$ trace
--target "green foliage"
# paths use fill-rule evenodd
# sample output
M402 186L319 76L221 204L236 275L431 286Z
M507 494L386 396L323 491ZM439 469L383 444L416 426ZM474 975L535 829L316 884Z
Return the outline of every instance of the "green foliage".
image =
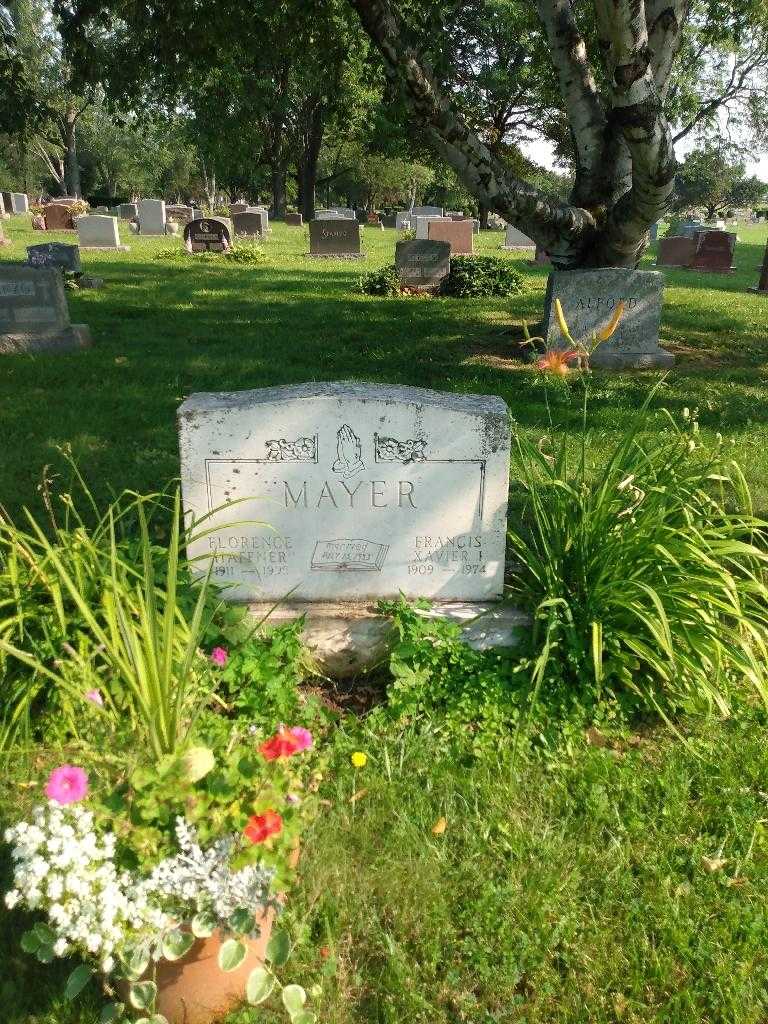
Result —
M522 276L511 261L501 255L452 255L450 274L442 281L441 294L446 296L460 298L475 298L504 297L521 293L524 289Z
M392 264L366 273L360 277L358 285L359 291L364 294L384 296L397 296L400 292L401 285L396 266Z
M263 248L260 244L254 242L236 241L233 247L223 254L226 261L228 262L246 265L256 265L262 263L265 258L265 252Z
M152 257L157 260L179 262L193 268L196 262L219 264L231 263L245 266L262 264L265 259L265 252L260 244L252 242L237 242L233 247L224 252L190 252L184 245L170 246L157 250Z
M746 682L763 701L768 698L764 677L768 623L766 524L753 516L748 488L738 464L726 457L718 445L712 452L698 442L698 432L686 433L668 416L667 430L650 437L643 436L653 389L635 419L595 471L589 467L591 438L584 428L575 458L565 437L551 453L516 432L512 475L523 490L523 510L509 531L510 551L517 564L512 587L533 613L534 688L563 680L576 692L588 685L605 694L628 692L653 709L695 707L728 712L733 686Z

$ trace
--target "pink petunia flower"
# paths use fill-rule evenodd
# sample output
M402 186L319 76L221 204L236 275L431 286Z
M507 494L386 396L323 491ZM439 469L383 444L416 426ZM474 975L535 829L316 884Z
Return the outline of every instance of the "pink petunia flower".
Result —
M101 707L104 705L104 700L98 689L91 689L85 693L85 699L94 704Z
M289 730L291 734L298 742L297 751L301 751L309 749L313 746L313 738L311 732L305 728L297 726L298 727L293 727Z
M218 667L223 668L226 664L228 660L228 653L225 648L217 646L210 652L210 659L211 663Z
M88 791L88 776L84 769L66 764L53 770L50 775L44 791L49 799L63 805L78 802L84 798Z

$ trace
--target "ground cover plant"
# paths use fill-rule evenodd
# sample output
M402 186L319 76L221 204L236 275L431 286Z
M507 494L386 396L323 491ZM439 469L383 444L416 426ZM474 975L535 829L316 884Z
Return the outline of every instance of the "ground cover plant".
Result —
M130 255L83 254L86 268L105 278L104 290L69 294L74 320L90 323L98 344L88 352L54 358L5 357L0 369L8 458L0 468L4 515L24 533L3 532L5 552L34 535L48 570L57 565L21 507L48 524L52 510L64 529L53 538L83 556L83 587L38 582L15 562L0 591L3 682L22 711L0 774L0 825L27 820L54 768L75 764L88 743L119 752L120 726L151 732L130 709L130 685L114 710L87 695L119 693L115 680L136 678L122 632L117 660L101 635L105 591L129 596L137 621L165 623L167 630L142 630L131 650L182 668L189 636L197 638L192 686L174 673L147 676L155 694L188 693L187 722L204 696L195 742L237 773L242 760L227 760L233 726L245 747L291 743L278 724L287 722L328 752L322 775L303 779L308 798L299 874L283 923L293 949L290 972L302 982L318 1021L340 1024L543 1022L760 1022L766 1010L768 954L765 727L761 672L735 640L765 615L761 589L762 514L766 508L764 300L745 291L756 279L766 228L741 229L737 274L720 278L669 270L662 342L677 351L679 366L659 385L656 373L590 376L589 434L584 434L584 378L574 373L555 383L532 362L521 326L541 309L545 273L521 256L501 255L525 282L519 295L412 302L352 294L360 266L305 260L306 235L277 223L258 268L210 260L182 267L154 258L168 239L133 239ZM509 402L518 443L509 526L525 569L515 583L528 608L570 604L582 650L556 637L543 661L549 625L516 653L482 655L459 644L455 629L425 619L407 603L391 608L399 639L378 678L386 699L366 718L341 717L333 688L315 677L293 626L265 638L179 572L177 629L170 629L169 555L178 548L172 485L144 526L138 513L116 540L102 527L97 546L84 543L120 492L159 493L177 471L174 409L187 393L346 377L500 394ZM11 969L0 983L12 1024L97 1024L102 1009L92 982L72 1002L61 995L78 962L41 965L18 949L18 938L40 921L20 904L0 917L0 954ZM587 571L644 576L650 567L637 539L667 546L673 559L643 608L644 651L616 649L642 640L617 587L595 656L593 587L574 586ZM129 846L150 831L166 856L173 832L157 806L179 798L172 728L157 738L154 769L138 774L132 798L143 820ZM211 815L240 815L220 794L206 754L184 764L202 829ZM57 690L42 689L7 638L21 626L35 639ZM87 476L95 508L67 521L59 494L75 492L63 443ZM55 592L77 611L71 675L51 661L67 630L57 632ZM396 233L364 231L367 267L389 264ZM227 1024L285 1019L280 1000L234 1012ZM95 799L107 800L109 758L88 772ZM35 236L14 219L8 257ZM644 523L635 490L654 494L653 515ZM38 929L25 944L48 959L47 934ZM496 256L502 234L480 235L480 251ZM83 690L69 711L56 701L76 684ZM0 868L3 890L13 887L7 847ZM269 841L265 804L252 834ZM700 601L684 586L699 572ZM42 629L33 619L39 606L49 609ZM646 685L649 665L665 684ZM688 618L707 620L696 635ZM717 633L718 614L731 630Z

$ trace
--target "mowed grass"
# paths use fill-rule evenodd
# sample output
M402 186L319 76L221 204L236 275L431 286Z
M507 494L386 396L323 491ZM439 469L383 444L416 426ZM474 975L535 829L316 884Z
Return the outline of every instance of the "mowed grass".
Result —
M580 418L580 396L567 388L558 390L513 355L523 318L533 324L542 316L546 269L529 266L526 254L504 254L518 265L525 278L526 293L509 299L478 300L373 298L354 293L361 272L393 261L396 232L364 229L365 261L310 260L307 231L274 223L265 264L256 268L155 260L155 253L179 240L135 237L122 227L130 253L82 253L84 269L105 279L104 289L68 293L72 321L89 324L96 344L91 350L69 354L0 358L0 428L4 451L0 466L0 500L12 513L25 503L37 504L43 467L61 468L56 446L69 444L98 496L126 487L152 491L178 474L175 412L181 401L192 392L243 389L316 380L353 379L409 384L449 391L502 395L522 429L538 436L549 431L547 397L557 429L574 429ZM676 413L698 407L704 434L720 432L733 441L763 506L768 508L768 438L766 297L747 292L757 282L767 228L741 226L734 275L715 275L668 269L661 342L677 354L678 364L655 403ZM594 374L591 416L596 457L642 401L656 373ZM12 245L0 250L0 260L25 260L25 246L43 240L76 241L76 234L31 232L28 217L18 217L4 223ZM488 231L475 239L479 252L499 252L502 233Z

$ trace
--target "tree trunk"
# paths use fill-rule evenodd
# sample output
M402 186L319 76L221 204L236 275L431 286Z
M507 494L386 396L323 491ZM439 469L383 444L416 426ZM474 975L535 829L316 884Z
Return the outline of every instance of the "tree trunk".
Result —
M283 219L285 214L286 204L286 180L287 174L285 165L282 162L272 167L272 209L271 214L274 219Z
M606 86L599 90L575 16L573 0L536 0L539 16L547 37L572 138L577 175L570 203L553 199L513 175L465 124L450 98L450 89L443 90L404 39L388 0L351 0L367 33L381 52L387 77L399 88L426 137L479 202L525 232L550 254L554 266L565 269L606 266L635 267L647 243L648 228L665 214L671 201L676 167L669 127L663 113L661 99L678 45L689 0L593 0Z
M73 108L68 108L64 120L64 129L63 133L65 148L66 185L69 196L81 198L81 178L77 154L76 137L76 125L78 114Z
M486 204L480 202L479 207L479 218L481 230L487 230L488 228L490 210Z
M325 112L323 103L319 100L313 106L307 130L305 147L300 166L300 178L301 210L305 223L315 218L316 189L318 163L324 132L324 116Z

